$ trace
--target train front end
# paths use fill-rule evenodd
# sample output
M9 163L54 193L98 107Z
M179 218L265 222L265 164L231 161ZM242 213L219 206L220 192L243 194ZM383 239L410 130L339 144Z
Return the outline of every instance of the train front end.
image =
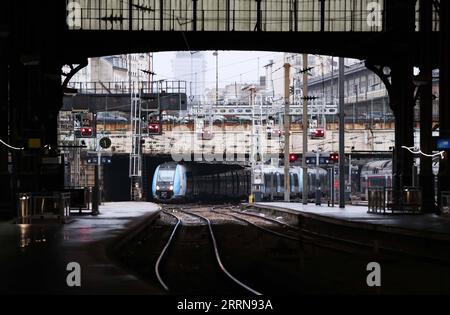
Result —
M153 178L152 187L152 191L154 199L163 202L170 202L185 199L185 183L182 181L185 181L185 171L184 167L175 163L166 163L158 166L155 171Z
M154 174L152 186L153 196L156 200L163 201L167 201L173 199L174 195L174 187L176 171L176 164L162 164L157 167Z

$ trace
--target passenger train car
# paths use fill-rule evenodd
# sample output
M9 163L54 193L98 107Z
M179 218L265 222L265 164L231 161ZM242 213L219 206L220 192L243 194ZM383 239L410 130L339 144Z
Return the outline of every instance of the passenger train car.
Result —
M382 187L392 187L393 183L392 160L382 160L369 162L362 166L360 173L360 191L362 200L367 199L368 193L368 189L375 186ZM437 175L438 169L438 164L433 162L433 173ZM435 177L435 191L437 191L437 177ZM418 171L420 171L420 164L418 163Z
M360 182L361 198L367 198L368 190L371 187L377 186L382 187L392 187L392 160L383 160L379 161L375 161L369 162L362 166L360 173Z
M251 191L251 173L249 169L236 170L220 173L194 176L192 170L187 166L173 162L169 162L160 165L156 168L152 184L152 191L154 199L161 201L168 202L202 200L218 200L222 199L231 200L238 200L247 199ZM268 166L263 169L264 177L264 184L262 188L263 196L264 200L282 199L284 195L284 169ZM300 167L291 167L290 172L291 194L291 198L301 198L303 185L302 176L304 170ZM316 178L316 169L308 169L308 196L315 196ZM326 182L327 174L325 170L320 168L318 171L322 194L327 190Z

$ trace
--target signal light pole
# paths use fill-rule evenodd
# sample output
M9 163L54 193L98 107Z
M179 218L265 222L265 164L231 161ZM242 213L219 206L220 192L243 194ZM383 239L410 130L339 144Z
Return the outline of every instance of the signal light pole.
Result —
M308 152L308 145L307 143L308 139L307 135L308 121L308 114L307 110L308 100L307 101L308 93L308 71L306 71L308 64L308 55L303 53L303 67L305 71L303 73L303 115L302 119L303 131L303 143L302 166L303 173L302 180L302 204L306 205L308 202L307 198L308 194L307 190L308 186L307 179L308 181L306 158L306 152Z

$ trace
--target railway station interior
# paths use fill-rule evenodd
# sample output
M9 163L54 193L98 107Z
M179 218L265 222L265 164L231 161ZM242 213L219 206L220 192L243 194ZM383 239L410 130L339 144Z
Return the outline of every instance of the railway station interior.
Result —
M450 294L450 213L449 2L444 0L65 0L54 1L0 1L0 294L222 295L267 297L259 305L245 302L228 304L229 309L274 309L269 297L275 295L359 294L364 295ZM214 305L185 303L180 308L210 310Z

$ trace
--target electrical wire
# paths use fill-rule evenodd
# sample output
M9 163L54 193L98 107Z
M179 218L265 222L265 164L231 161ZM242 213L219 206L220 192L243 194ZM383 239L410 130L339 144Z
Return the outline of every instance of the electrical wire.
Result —
M7 147L14 150L24 150L24 147L18 148L20 147L15 147L8 144L2 140L0 138L0 143L1 143Z
M442 160L444 157L445 151L441 151L437 153L433 154L427 154L423 152L419 149L417 149L414 147L410 147L402 146L402 148L403 148L414 154L420 154L427 157L432 157L440 156Z

